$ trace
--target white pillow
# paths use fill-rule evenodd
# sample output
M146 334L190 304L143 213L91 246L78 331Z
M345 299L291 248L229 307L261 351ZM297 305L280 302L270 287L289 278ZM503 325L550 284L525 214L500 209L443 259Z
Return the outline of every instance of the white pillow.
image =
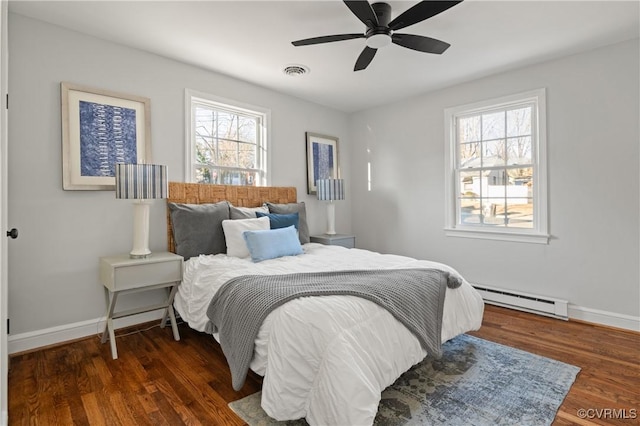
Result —
M247 231L262 230L270 230L270 222L269 218L265 216L260 218L235 220L222 220L222 226L224 231L228 256L243 258L249 257L250 255L247 245L243 237L243 232Z

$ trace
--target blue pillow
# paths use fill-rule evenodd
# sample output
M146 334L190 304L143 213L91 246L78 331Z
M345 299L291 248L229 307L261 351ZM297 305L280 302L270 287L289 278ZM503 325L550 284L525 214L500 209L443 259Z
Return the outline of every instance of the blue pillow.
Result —
M261 217L265 216L269 218L270 222L270 228L273 229L285 228L286 227L293 226L298 230L299 218L299 214L298 212L287 214L261 213L263 212L256 211L256 217Z
M303 252L296 230L294 226L288 226L290 227L267 230L246 231L242 233L253 262L260 262L264 260L273 259L285 256L292 256L302 254Z

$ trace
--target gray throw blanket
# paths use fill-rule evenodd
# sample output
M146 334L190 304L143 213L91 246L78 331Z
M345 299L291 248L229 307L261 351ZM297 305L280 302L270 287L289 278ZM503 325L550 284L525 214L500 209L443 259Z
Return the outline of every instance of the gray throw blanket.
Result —
M208 323L206 329L209 333L219 332L220 343L231 370L233 389L240 390L244 383L253 354L255 340L262 322L270 312L292 299L306 296L347 295L357 296L374 302L387 310L416 336L425 350L435 356L441 356L441 333L443 306L446 287L455 288L461 285L461 279L447 272L435 269L392 269L388 270L363 270L289 274L283 275L247 275L234 278L226 282L216 293L207 309Z

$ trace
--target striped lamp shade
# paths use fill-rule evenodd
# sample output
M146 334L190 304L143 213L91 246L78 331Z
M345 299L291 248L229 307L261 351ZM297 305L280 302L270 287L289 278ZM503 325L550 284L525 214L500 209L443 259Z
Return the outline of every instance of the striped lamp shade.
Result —
M116 198L127 199L149 199L166 198L168 191L167 166L163 165L147 164L133 164L115 163L115 176Z
M317 196L318 200L332 201L335 200L345 200L344 185L344 179L318 179L317 182Z

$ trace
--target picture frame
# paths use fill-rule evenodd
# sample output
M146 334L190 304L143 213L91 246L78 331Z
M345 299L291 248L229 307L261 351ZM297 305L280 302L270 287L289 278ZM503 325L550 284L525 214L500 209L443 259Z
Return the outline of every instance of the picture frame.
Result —
M308 189L308 194L313 195L317 194L316 185L317 180L331 178L335 179L340 178L338 158L338 138L330 136L309 132L305 132L307 152L307 167Z
M115 190L114 163L151 163L150 134L150 99L144 97L88 87L61 81L61 97L63 190Z

